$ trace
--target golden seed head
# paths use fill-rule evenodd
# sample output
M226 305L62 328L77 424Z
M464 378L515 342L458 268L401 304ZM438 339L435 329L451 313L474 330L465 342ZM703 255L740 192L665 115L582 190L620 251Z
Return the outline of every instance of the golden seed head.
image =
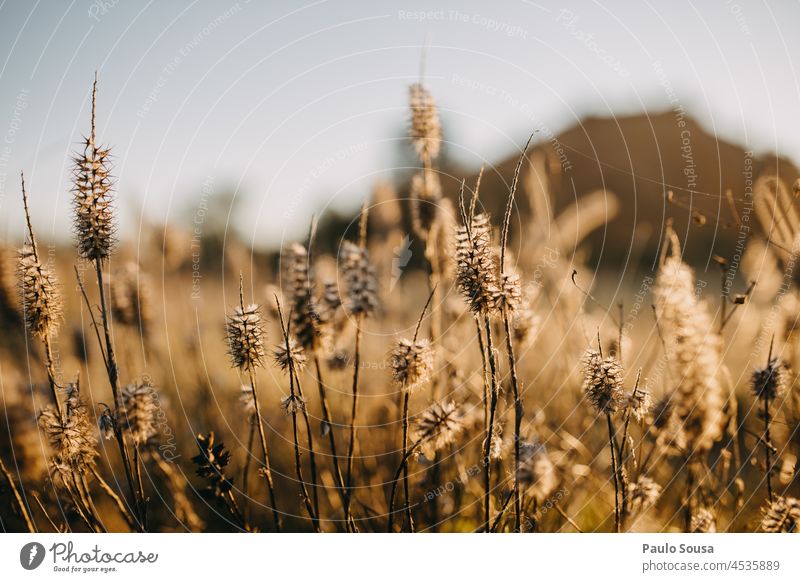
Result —
M411 118L410 137L416 151L421 160L428 162L438 157L441 145L441 126L435 100L429 91L421 83L416 83L410 86L410 102Z
M89 260L103 260L109 257L115 244L115 228L113 212L113 184L110 172L110 149L96 147L93 139L86 139L83 154L76 154L73 159L73 196L74 226L77 237L77 245L80 256Z
M159 399L155 387L147 381L140 383L124 385L120 391L120 404L117 411L117 421L120 427L128 433L136 445L144 445L158 434L158 427L157 416L159 409Z
M59 289L55 277L48 266L44 265L38 260L33 247L30 243L26 243L18 253L17 271L21 287L21 300L25 322L30 332L39 337L45 337L56 331L62 315L62 303Z
M263 320L258 305L253 304L242 307L238 307L229 315L227 324L228 350L233 366L246 371L262 365L264 356L264 342L265 334Z
M414 341L400 338L391 354L391 366L394 381L405 389L411 390L428 380L432 374L434 363L434 355L429 340L420 340Z
M624 397L624 374L622 366L616 359L609 357L603 358L598 350L588 349L583 358L583 368L584 378L583 389L595 410L600 414L613 414L622 406Z
M370 261L369 254L367 250L352 242L346 240L342 245L340 253L340 268L346 285L347 295L346 308L351 314L368 316L373 315L378 311L380 305L378 295L378 283L374 268Z
M800 532L800 501L795 498L778 496L762 510L762 520L760 526L761 532L772 533L795 533Z
M54 406L49 406L42 411L39 416L39 424L46 436L53 451L52 463L54 469L59 475L66 477L74 471L86 473L93 467L97 453L95 445L96 441L93 422L90 420L88 407L79 394L77 385L70 385L68 395L64 403L64 413L63 418Z
M130 262L114 272L111 282L110 293L110 301L113 319L116 323L138 329L144 337L148 334L151 322L150 293L146 278L137 264Z
M465 428L463 411L452 401L435 402L420 415L416 428L415 439L422 442L423 451L428 458L432 457L435 452L444 448L455 442Z
M498 280L498 258L492 245L491 228L489 217L484 213L473 216L469 230L466 226L459 227L456 232L456 247L455 251L456 271L456 281L458 288L474 314L487 315L495 310L497 299L501 292Z

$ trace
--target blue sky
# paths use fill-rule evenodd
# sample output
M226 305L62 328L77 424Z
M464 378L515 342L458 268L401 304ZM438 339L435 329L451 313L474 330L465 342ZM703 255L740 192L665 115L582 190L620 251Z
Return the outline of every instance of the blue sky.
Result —
M621 115L669 108L668 84L676 99L709 130L759 151L771 150L800 161L800 85L793 55L800 55L800 5L797 1L776 3L715 0L704 2L532 2L513 0L501 3L453 1L349 2L326 0L303 2L75 0L71 2L10 2L0 2L0 238L16 238L22 230L18 172L27 172L35 221L43 236L69 236L69 155L89 125L89 91L95 69L100 77L98 130L102 140L114 146L122 234L134 236L142 216L155 221L182 219L205 199L235 188L240 202L232 222L243 237L262 247L303 234L310 214L329 206L355 209L377 179L390 178L399 162L397 151L405 129L407 85L418 78L421 47L428 42L426 78L440 105L451 155L468 166L499 160L514 151L534 128L558 132L588 115Z

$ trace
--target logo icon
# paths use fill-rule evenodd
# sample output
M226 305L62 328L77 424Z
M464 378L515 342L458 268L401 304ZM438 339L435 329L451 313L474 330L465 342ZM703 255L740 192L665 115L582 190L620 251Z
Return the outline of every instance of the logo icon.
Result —
M392 261L392 269L390 285L390 292L398 282L402 274L404 269L408 264L412 256L412 253L410 249L412 241L407 234L402 240L399 246L393 248L394 257Z
M43 545L37 542L29 542L23 546L20 552L20 562L23 568L27 570L33 570L41 565L45 557L45 549Z

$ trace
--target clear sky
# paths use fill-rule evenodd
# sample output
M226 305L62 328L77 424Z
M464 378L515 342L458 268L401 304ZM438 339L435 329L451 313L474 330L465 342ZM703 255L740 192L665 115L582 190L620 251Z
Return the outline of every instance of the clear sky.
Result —
M800 161L800 85L795 60L800 54L800 3L734 0L680 1L414 1L139 1L129 0L13 1L0 1L0 239L19 236L22 226L18 172L27 172L35 222L44 237L70 234L69 155L88 128L90 87L95 70L100 73L98 136L114 148L123 234L134 234L143 211L150 220L182 219L200 204L232 187L241 199L232 221L243 236L262 247L303 233L310 213L330 205L355 208L377 179L392 177L407 118L407 85L418 78L421 47L428 42L426 78L441 107L450 154L471 167L509 155L535 127L557 132L590 115L619 115L668 109L672 98L710 130L758 151L771 150Z

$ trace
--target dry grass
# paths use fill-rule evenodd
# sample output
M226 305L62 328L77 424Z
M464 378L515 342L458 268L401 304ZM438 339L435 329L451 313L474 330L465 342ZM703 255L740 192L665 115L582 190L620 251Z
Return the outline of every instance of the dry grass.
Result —
M617 282L583 264L582 240L610 219L617 206L611 193L591 193L557 217L552 215L545 160L523 147L500 218L482 213L480 186L462 183L458 201L443 197L437 165L442 132L435 101L423 84L411 89L410 142L420 161L406 204L384 184L332 256L317 253L314 220L308 238L283 248L277 270L262 256L228 249L224 280L207 266L197 295L189 238L174 227L149 233L156 242L132 257L132 248L116 241L110 149L96 145L94 106L89 136L73 164L77 251L61 249L44 257L30 220L15 276L6 268L0 278L0 315L7 336L0 347L0 379L4 410L0 440L0 522L6 531L522 531L797 531L800 403L795 262L800 225L794 199L774 177L757 183L755 209L766 237L750 228L743 256L722 260L722 288L702 282L684 261L679 236L668 226L655 272L639 272L639 285L619 285L613 307L597 297ZM425 257L410 266L402 255L407 228ZM521 222L514 220L515 196L527 196L534 215Z

